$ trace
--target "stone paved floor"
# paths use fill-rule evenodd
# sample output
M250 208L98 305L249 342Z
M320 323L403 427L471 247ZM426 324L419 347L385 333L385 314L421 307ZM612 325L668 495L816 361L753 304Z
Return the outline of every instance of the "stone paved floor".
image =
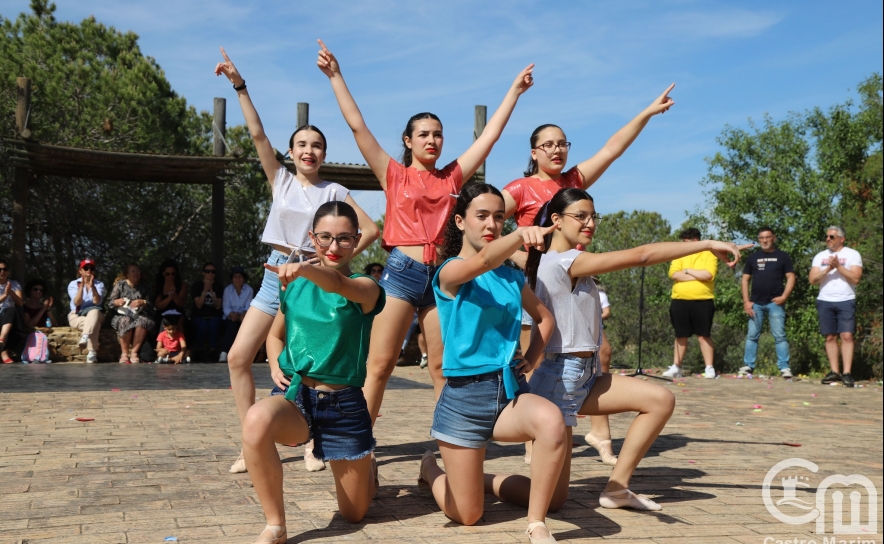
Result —
M226 471L238 452L238 428L225 365L138 366L64 364L0 366L0 542L105 543L163 542L174 536L178 542L249 543L263 527L263 517L247 474L231 475ZM796 499L812 502L821 479L832 474L863 474L882 492L882 388L873 384L852 390L806 382L690 378L668 386L678 399L675 415L638 469L631 488L654 497L665 507L657 513L599 509L596 499L610 472L590 447L575 447L570 500L547 521L559 542L618 540L651 543L734 542L776 544L824 541L811 522L797 527L778 522L763 505L761 485L768 470L779 461L798 456L820 465L816 474L800 468L783 471L774 482L773 499L783 498L782 476L809 476L809 489L798 488ZM450 523L416 482L421 450L434 445L428 438L433 402L427 372L411 367L397 369L376 428L381 489L364 522L351 526L337 515L331 471L308 473L302 467L302 448L278 447L284 462L289 542L379 541L384 542L524 542L525 510L487 499L485 517L475 528ZM527 473L521 445L493 445L488 449L487 471ZM633 417L622 414L611 418L613 433L621 439ZM867 532L860 536L839 536L837 542L881 542L881 536ZM266 366L257 366L259 395L266 395L270 386ZM831 491L827 495L827 533L832 533ZM878 534L884 521L879 494L877 508ZM805 513L786 504L780 509L791 516ZM588 431L588 418L580 420L577 437ZM77 416L95 421L75 422Z

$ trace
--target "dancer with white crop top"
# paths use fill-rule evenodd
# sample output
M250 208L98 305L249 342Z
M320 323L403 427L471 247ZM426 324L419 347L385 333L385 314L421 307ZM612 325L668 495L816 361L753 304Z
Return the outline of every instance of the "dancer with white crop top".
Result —
M289 153L295 165L296 173L291 173L278 161L248 92L245 81L221 47L224 62L217 63L214 74L226 76L235 89L260 161L271 188L274 197L261 241L273 247L267 264L275 267L288 262L311 262L315 256L315 249L308 233L317 208L326 202L343 200L353 207L363 228L361 238L353 253L360 253L379 236L379 230L368 216L355 202L347 189L339 184L322 180L318 174L327 152L327 142L321 131L312 125L299 126L289 139ZM276 273L265 269L262 285L246 314L228 357L231 384L241 423L255 400L255 387L251 366L260 346L264 343L279 307L279 283ZM325 465L312 456L312 447L309 443L305 455L309 470L321 470ZM229 472L243 472L247 470L245 459L241 453Z
M542 208L535 221L541 228L556 225L556 230L546 236L543 252L530 248L526 271L529 284L535 288L538 297L554 316L556 326L546 347L544 359L534 372L529 383L531 392L549 399L561 408L567 429L566 448L571 449L571 435L578 414L601 415L628 412L639 412L628 431L611 476L599 499L601 507L659 510L660 506L648 498L629 491L628 484L635 469L672 414L675 400L671 392L660 386L628 377L603 373L600 368L598 355L602 336L602 313L598 289L590 276L640 266L648 266L707 250L724 260L733 255L729 266L734 266L740 257L739 250L751 247L716 241L654 243L620 251L593 253L577 250L578 245L587 246L592 242L597 216L592 198L582 189L568 188L560 191ZM571 455L568 451L550 510L565 502L568 493Z

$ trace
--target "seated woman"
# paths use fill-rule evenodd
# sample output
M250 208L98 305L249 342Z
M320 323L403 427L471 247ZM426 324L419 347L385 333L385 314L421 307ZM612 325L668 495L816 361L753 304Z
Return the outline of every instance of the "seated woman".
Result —
M276 444L302 444L312 439L316 458L330 463L335 480L337 501L341 515L352 524L362 520L377 490L376 464L371 454L375 446L367 404L361 388L365 382L368 345L374 316L384 308L385 292L372 277L351 273L349 263L360 240L358 218L353 208L342 200L323 203L317 210L309 234L315 247L318 264L296 263L265 267L278 274L280 285L280 305L266 342L272 377L276 385L269 398L258 401L248 411L243 421L243 450L248 471L261 504L268 524L255 543L282 544L287 538L283 497L283 471Z
M22 352L22 363L50 363L48 355L48 339L45 334L36 328L40 328L57 326L57 321L52 310L54 300L52 296L47 296L45 282L39 279L35 279L28 282L25 288L26 298L22 307L26 331L28 335L26 342L26 347Z
M191 296L194 306L191 312L191 321L194 327L195 337L191 348L197 361L208 361L213 362L217 360L219 348L219 339L222 322L222 285L217 279L217 268L213 263L208 262L203 265L202 272L202 280L194 283L191 290Z
M13 362L7 350L7 342L10 341L10 337L16 318L16 308L22 306L23 302L22 290L20 284L16 281L10 279L10 269L7 261L0 259L0 358L5 365Z
M148 333L156 327L153 317L153 309L150 303L150 289L147 283L143 280L140 265L131 262L116 279L107 305L110 311L114 312L111 325L118 335L122 353L119 362L123 364L136 364L141 362L139 355L141 347Z
M158 316L184 316L186 311L188 284L181 279L178 263L170 258L161 263L155 279L155 298L154 303ZM184 321L183 317L178 324L178 330L184 331Z
M98 361L97 355L101 325L104 320L103 304L105 295L105 284L96 278L96 265L94 260L87 258L80 262L78 272L79 277L68 284L68 293L70 300L70 312L68 316L68 321L71 327L81 331L81 336L78 343L80 349L87 348L87 363L93 363Z
M248 276L243 266L236 266L231 269L230 279L231 283L224 289L223 296L224 337L218 362L227 362L227 356L234 342L243 320L255 295L252 287L247 284Z

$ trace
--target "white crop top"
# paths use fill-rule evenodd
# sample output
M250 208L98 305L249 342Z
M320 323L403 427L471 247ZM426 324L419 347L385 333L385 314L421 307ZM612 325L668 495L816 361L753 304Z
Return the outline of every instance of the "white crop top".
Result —
M550 251L542 256L538 269L536 287L535 291L539 299L551 312L555 318L556 326L544 351L548 353L569 353L590 351L597 352L601 343L601 306L598 289L590 277L577 278L575 288L571 290L571 280L569 270L573 262L582 252L575 249L562 253Z
M308 235L311 229L314 216L319 206L330 201L344 201L347 197L350 190L334 182L322 181L318 184L303 186L292 173L284 167L279 167L273 185L273 199L262 238L262 243L287 247L293 250L314 251L313 245Z

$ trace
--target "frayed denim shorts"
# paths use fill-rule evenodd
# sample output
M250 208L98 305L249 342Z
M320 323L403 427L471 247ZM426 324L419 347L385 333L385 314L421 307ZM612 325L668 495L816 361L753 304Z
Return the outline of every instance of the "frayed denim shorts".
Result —
M314 456L324 461L355 461L368 455L374 450L376 443L373 437L371 421L366 401L361 388L350 387L334 391L326 391L313 389L301 384L294 402L305 418L310 431L309 439L314 439ZM271 392L271 396L284 395L287 389L276 387Z
M485 447L492 438L493 429L500 414L511 401L507 398L501 371L478 375L447 378L434 412L431 436L438 440L462 447L477 449ZM527 382L522 374L518 377L519 389L516 396L529 392ZM507 367L506 372L512 371Z
M436 305L432 284L432 281L438 267L422 263L410 258L395 247L389 254L382 277L379 283L384 289L387 295L407 302L418 309Z
M275 316L277 314L280 302L279 295L279 282L277 274L265 268L261 285L259 290L251 302L249 306L254 307L271 316ZM309 257L296 253L288 255L277 250L273 249L266 263L275 266L279 266L283 264L295 262L302 262Z
M569 354L561 354L547 353L545 358L532 374L530 381L530 391L553 402L562 412L566 426L571 427L577 426L577 415L596 380L602 374L598 353L589 358L576 357Z

